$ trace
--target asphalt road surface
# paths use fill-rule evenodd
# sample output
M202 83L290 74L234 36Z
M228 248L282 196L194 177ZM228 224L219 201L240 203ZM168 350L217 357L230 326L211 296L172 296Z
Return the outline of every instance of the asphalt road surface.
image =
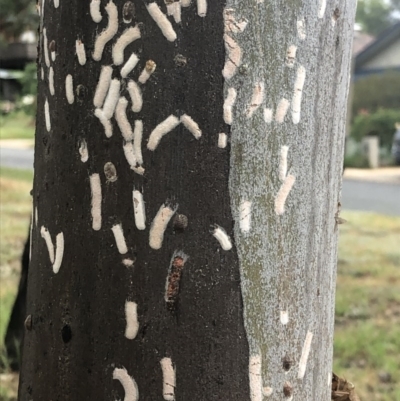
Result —
M1 147L0 150L0 160L1 166L24 169L33 169L33 165L34 153L33 149L13 149Z
M400 185L389 183L378 183L374 182L348 179L343 180L342 199L342 209L369 211L383 214L400 216Z
M380 183L360 180L348 179L343 180L342 201L342 208L352 210L368 211L380 213L388 215L395 215L400 216L400 185L385 183ZM28 169L33 168L33 149L11 149L2 147L0 150L0 161L2 166L17 168Z

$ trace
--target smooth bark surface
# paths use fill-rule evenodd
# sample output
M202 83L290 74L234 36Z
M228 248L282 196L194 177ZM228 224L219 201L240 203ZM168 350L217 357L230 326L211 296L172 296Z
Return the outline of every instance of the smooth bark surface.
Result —
M339 199L351 41L355 2L342 0L338 6L328 5L321 16L321 5L304 2L213 2L204 0L160 3L49 0L40 4L41 19L38 74L39 88L35 156L34 205L27 313L30 318L25 334L19 400L200 400L279 400L287 398L328 401L330 396L337 234L335 216Z

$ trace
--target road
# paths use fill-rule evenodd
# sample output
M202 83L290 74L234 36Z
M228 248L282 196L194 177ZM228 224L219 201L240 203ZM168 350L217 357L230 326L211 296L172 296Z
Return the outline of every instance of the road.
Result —
M380 213L388 215L393 215L400 216L400 185L392 183L373 182L365 180L349 179L344 179L343 183L342 198L342 208L352 210L368 211ZM27 169L33 168L33 149L11 149L2 147L0 150L0 161L2 166Z
M389 215L400 216L400 185L397 184L365 181L348 179L343 180L342 199L342 209L368 211Z
M33 169L33 159L34 153L33 149L22 149L8 148L0 147L0 158L1 166L16 168L27 169Z

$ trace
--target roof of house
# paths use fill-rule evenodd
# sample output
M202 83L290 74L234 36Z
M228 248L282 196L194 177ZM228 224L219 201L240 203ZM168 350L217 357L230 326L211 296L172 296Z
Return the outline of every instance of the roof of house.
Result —
M365 63L370 60L397 40L400 39L400 21L388 28L379 35L375 40L356 55L355 60L355 69L359 68Z

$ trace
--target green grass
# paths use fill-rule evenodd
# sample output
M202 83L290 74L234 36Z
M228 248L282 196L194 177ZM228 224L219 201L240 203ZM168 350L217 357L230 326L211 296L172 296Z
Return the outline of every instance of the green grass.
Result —
M34 137L35 126L33 117L28 115L22 111L16 111L18 112L13 112L7 115L0 115L0 139L33 139Z
M354 383L362 400L370 401L400 401L400 232L400 218L388 217L370 213L344 212L343 217L349 222L341 227L339 246L339 255L336 303L336 320L334 346L334 372ZM382 378L385 374L392 379L388 382Z
M336 302L336 321L334 351L334 372L354 383L363 401L400 401L400 218L390 217L367 213L343 212L343 216L349 223L340 226L338 280ZM4 351L3 338L18 283L19 261L28 230L31 198L29 194L32 180L32 172L1 168L0 173L0 194L1 198L0 213L0 272L1 276L0 297L0 355ZM0 400L14 400L16 381L2 380L0 374ZM391 378L390 382L382 381L382 373L390 374Z
M5 357L4 338L11 310L15 297L19 280L20 262L23 247L27 236L31 209L31 199L30 192L32 185L32 179L33 175L31 171L17 170L2 168L0 170L0 279L1 283L0 288L0 360L3 366L7 366L7 361ZM15 400L17 382L14 375L9 375L7 370L0 372L0 400L9 401Z

